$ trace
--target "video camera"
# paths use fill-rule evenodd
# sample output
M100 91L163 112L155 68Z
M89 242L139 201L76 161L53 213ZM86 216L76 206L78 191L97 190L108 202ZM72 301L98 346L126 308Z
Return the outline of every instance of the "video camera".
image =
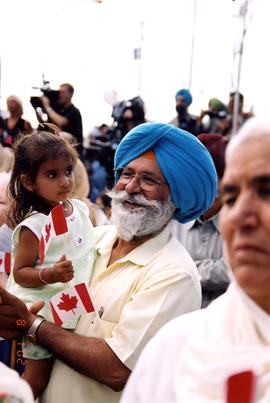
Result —
M107 174L107 181L108 187L112 187L114 182L113 168L115 151L123 137L128 133L128 121L132 123L135 126L141 123L145 122L144 102L141 97L137 96L131 99L121 101L114 105L111 116L113 117L113 124L108 129L107 134L96 138L98 141L98 146L92 141L92 148L86 151L86 157L89 161L98 160L101 165L105 167ZM128 118L125 113L128 109L130 113Z
M128 100L124 100L114 105L112 113L112 116L115 122L121 123L124 119L124 115L125 111L129 109L130 110L132 111L132 116L131 120L137 123L137 122L141 122L145 120L144 102L140 96L137 96L133 98Z
M207 115L211 118L216 117L220 119L225 119L227 116L227 111L225 110L220 110L222 111L217 111L215 112L211 111L207 111L206 115Z
M53 90L50 88L49 81L44 80L44 74L43 77L43 83L42 87L31 87L34 89L39 89L43 94L44 95L49 98L51 107L54 109L57 109L58 102L59 96L59 91L57 90ZM38 96L33 96L30 98L30 102L34 109L41 108L44 113L46 113L46 111L44 110L42 102Z

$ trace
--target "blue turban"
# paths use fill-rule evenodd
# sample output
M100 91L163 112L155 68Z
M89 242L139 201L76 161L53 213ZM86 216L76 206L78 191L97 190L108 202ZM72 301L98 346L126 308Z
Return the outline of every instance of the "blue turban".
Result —
M179 97L177 96L182 96L184 99L185 105L188 107L192 102L192 96L189 90L185 89L183 89L179 90L175 95L175 98Z
M155 155L158 165L167 181L170 189L172 200L177 209L174 216L179 222L184 223L192 220L198 217L206 211L211 205L216 197L217 189L217 175L213 161L209 153L203 144L194 136L188 132L169 124L155 123L146 123L138 125L134 128L123 138L116 151L114 161L115 168L125 167L128 163L137 158L145 152L151 149Z

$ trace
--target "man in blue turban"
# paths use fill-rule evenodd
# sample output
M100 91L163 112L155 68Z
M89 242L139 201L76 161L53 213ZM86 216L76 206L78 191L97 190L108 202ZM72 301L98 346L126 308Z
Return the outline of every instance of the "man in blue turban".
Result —
M188 89L181 89L175 93L175 97L177 116L169 122L182 130L186 130L195 135L198 135L200 131L200 124L198 121L198 117L190 114L188 111L188 108L191 104L193 99L191 94Z
M58 401L88 403L117 403L120 399L122 390L144 346L163 324L179 315L201 308L201 287L197 268L187 251L171 233L169 223L174 215L181 223L196 218L209 208L216 195L217 177L211 158L204 146L192 135L171 125L154 123L146 123L133 128L120 143L115 156L115 169L116 181L114 189L109 194L112 199L112 225L94 227L95 248L97 254L90 283L91 294L96 313L81 316L75 331L69 332L29 312L24 304L13 295L0 288L0 336L12 338L26 333L39 344L50 350L57 357L51 377L43 398L46 403L53 403ZM16 326L17 317L26 324L23 328ZM77 245L79 254L81 245Z
M188 107L191 105L193 98L192 100L192 96L189 90L187 89L182 89L178 91L177 91L175 95L176 103L178 105L183 105L187 107Z
M193 220L199 216L210 207L215 197L217 189L217 176L213 161L209 153L202 143L189 133L183 130L177 128L172 125L157 123L146 123L138 126L130 131L128 135L123 139L116 151L115 158L115 162L116 174L131 161L139 157L147 151L152 150L155 159L158 166L165 178L170 190L172 200L176 208L174 215L179 222L184 223Z

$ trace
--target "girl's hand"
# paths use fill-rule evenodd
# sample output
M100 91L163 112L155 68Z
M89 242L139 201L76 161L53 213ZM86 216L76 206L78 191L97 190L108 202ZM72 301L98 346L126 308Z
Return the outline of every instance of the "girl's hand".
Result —
M66 283L73 279L74 275L74 272L72 263L70 260L66 260L66 259L64 254L60 259L52 268L52 274L54 281L55 282L59 282Z

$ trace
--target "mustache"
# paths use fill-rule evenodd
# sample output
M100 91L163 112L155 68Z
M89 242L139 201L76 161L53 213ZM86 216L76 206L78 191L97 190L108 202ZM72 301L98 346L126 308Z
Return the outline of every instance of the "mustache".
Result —
M129 202L136 204L140 207L151 207L155 206L155 202L156 201L147 199L146 197L140 194L128 194L127 192L123 191L116 192L115 190L111 190L107 192L107 194L115 203L120 204L121 204L126 201Z

